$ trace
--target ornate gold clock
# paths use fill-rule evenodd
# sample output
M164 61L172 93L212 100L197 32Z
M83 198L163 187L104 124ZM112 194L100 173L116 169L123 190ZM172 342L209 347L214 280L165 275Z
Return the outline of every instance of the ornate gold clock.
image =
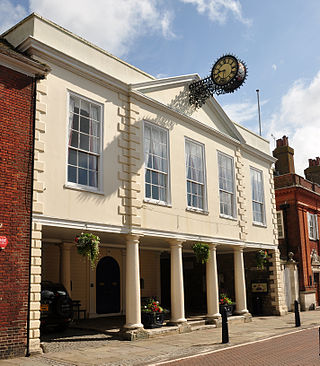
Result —
M247 76L247 68L246 64L235 56L230 54L226 54L218 59L214 64L211 71L211 75L203 79L192 82L189 86L189 103L195 105L196 108L201 107L210 96L223 94L232 93L239 88L244 82Z
M211 76L213 82L220 86L228 84L237 74L238 73L239 65L238 61L234 56L230 55L226 55L217 60L212 69Z

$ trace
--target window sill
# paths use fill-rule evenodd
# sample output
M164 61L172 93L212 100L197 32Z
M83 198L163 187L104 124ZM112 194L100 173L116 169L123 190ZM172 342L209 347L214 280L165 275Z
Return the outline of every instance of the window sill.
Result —
M208 215L209 213L210 212L200 209L199 209L192 207L187 207L186 210L187 211L195 213L203 214L204 215Z
M267 225L265 223L253 222L252 225L255 226L260 227L267 228Z
M309 237L309 240L314 241L320 240L317 238L313 238Z
M144 198L143 202L146 203L155 205L160 206L171 208L172 206L172 205L166 202L154 200L146 198Z
M237 221L237 218L235 217L221 214L220 213L219 217L225 219L232 220L233 221Z
M104 195L104 192L93 188L77 185L69 184L71 183L67 183L62 186L66 189L70 189L84 192L93 193L100 195Z

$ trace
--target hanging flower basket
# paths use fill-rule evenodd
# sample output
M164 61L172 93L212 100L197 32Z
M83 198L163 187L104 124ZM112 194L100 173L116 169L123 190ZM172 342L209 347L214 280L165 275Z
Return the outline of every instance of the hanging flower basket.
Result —
M259 250L256 254L257 268L261 270L264 270L267 266L269 262L268 260L269 258L268 254L266 250Z
M87 256L91 264L92 268L94 268L96 264L99 254L99 250L100 238L97 236L91 233L81 233L80 235L76 236L75 240L78 253L83 256Z
M209 245L204 243L197 243L193 245L192 248L195 254L197 261L198 262L203 264L207 262L209 258Z

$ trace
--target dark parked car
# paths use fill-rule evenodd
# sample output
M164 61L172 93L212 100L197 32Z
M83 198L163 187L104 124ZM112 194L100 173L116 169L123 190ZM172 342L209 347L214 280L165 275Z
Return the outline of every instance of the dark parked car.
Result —
M63 329L67 328L70 323L72 319L73 315L72 301L65 288L62 284L55 283L47 281L41 284L41 308L40 306L41 316L40 318L41 322L41 328L54 328Z

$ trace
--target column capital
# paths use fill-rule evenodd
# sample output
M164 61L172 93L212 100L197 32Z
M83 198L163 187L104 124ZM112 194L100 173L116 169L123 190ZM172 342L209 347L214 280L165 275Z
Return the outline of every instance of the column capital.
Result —
M126 236L125 234L126 243L131 243L129 242L135 243L139 243L140 241L140 237L141 239L142 235L128 234Z
M239 245L241 246L233 246L233 249L234 251L243 252L244 248L244 245Z
M182 245L185 241L186 240L178 239L169 239L168 242L170 245L170 247L174 247L176 246L178 247L182 247Z
M206 243L209 245L209 249L212 250L216 250L216 249L218 245L219 244L213 243Z

